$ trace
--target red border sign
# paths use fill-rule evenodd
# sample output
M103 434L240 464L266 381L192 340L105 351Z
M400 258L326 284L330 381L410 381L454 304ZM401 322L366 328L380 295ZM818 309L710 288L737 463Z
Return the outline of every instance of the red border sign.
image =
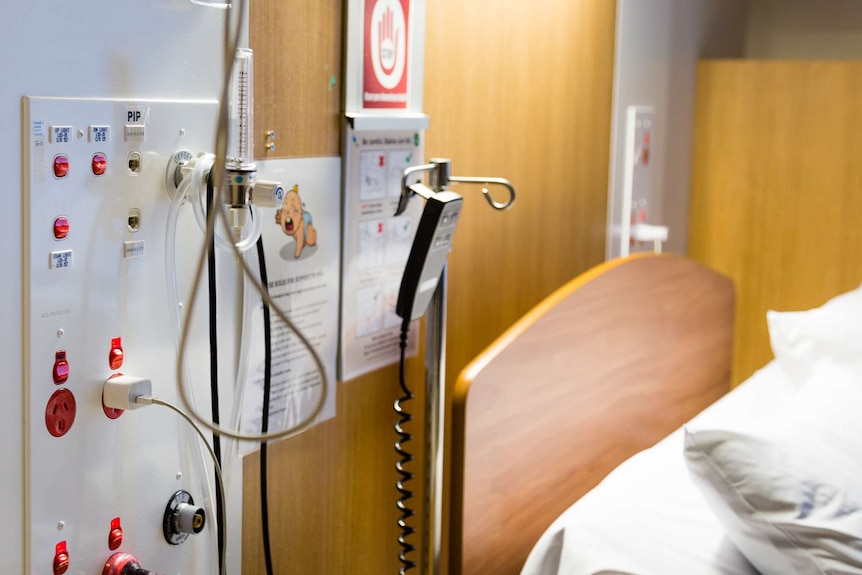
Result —
M364 108L379 108L402 109L407 107L408 99L408 77L409 67L408 56L409 8L410 0L365 0L364 29L363 88L362 102Z

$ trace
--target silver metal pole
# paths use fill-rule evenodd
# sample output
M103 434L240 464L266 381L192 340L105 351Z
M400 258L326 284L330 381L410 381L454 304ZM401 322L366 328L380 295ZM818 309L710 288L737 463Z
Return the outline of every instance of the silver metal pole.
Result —
M425 407L425 504L423 520L423 532L425 536L423 547L422 572L427 575L440 575L440 551L442 536L442 510L443 460L445 405L445 364L447 265L444 265L439 282L428 308L428 316L426 326L426 384Z

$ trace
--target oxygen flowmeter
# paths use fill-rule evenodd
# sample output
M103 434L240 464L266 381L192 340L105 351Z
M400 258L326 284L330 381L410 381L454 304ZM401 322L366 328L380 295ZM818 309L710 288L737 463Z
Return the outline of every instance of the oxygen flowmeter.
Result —
M251 88L252 76L252 51L248 49L238 49L235 59L231 84L231 94L229 110L228 146L225 162L225 183L227 194L226 203L229 207L229 217L234 243L243 241L243 232L246 226L249 205L256 175L256 167L253 161L253 141L251 137L253 130L253 105Z
M253 160L253 53L251 49L239 48L236 53L231 79L228 113L227 147L224 165L224 176L222 200L227 210L228 239L216 233L215 242L222 248L230 249L232 244L241 251L249 250L260 236L262 217L256 213L258 207L279 207L285 194L282 185L278 182L257 179L257 168ZM196 155L189 150L183 149L174 153L168 163L166 174L166 183L170 196L187 194L195 211L195 215L202 230L206 230L205 188L217 184L209 180L215 163L215 155L204 153Z

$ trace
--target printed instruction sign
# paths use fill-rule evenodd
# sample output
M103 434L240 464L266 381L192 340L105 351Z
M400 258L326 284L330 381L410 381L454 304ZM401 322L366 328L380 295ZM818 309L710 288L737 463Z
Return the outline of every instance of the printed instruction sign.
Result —
M416 131L362 132L348 130L345 150L344 221L341 357L340 371L342 380L348 380L373 370L398 361L401 318L396 315L395 309L402 276L423 207L421 198L412 198L405 212L398 216L394 216L401 191L403 169L423 163L423 135ZM415 329L411 329L408 354L416 355Z
M407 108L408 98L409 52L409 20L410 0L365 0L364 8L363 55L363 95L362 100L364 108L403 109Z
M262 231L270 297L314 346L323 361L329 386L322 410L316 422L334 417L339 313L339 250L341 242L340 210L341 160L336 157L259 161L257 170L261 177L282 182L285 191L279 209L262 209ZM319 400L322 389L322 379L310 354L287 326L271 311L271 386L268 428L271 433L295 425L310 415ZM254 310L248 319L252 324L247 330L251 344L247 369L247 383L242 405L241 428L243 432L260 433L263 411L264 367L263 305L257 293L252 291L247 297L251 296ZM259 443L243 442L239 448L243 455L259 449ZM252 269L257 269L256 256L251 256Z

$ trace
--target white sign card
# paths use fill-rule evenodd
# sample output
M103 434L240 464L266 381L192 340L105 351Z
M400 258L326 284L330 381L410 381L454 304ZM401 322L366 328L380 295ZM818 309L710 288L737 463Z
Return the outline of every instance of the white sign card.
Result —
M316 422L334 417L337 355L340 272L339 250L341 242L340 211L341 160L337 157L259 161L258 177L282 182L285 192L279 209L261 209L269 293L273 301L312 343L323 361L329 386L323 409ZM268 429L273 432L295 425L308 417L319 400L322 381L311 355L275 313L271 311L271 390ZM244 432L257 433L261 432L264 382L263 307L258 294L252 293L254 308L249 329L251 345L247 370L247 383L242 405L241 428ZM260 448L258 443L244 442L239 449L243 455ZM251 254L252 269L257 269L257 257Z
M378 132L356 131L348 128L344 157L345 172L344 185L343 275L340 379L345 381L398 361L400 353L399 343L401 319L394 313L402 276L422 210L421 198L411 199L405 213L394 216L400 195L403 171L408 167L423 163L424 145L422 132L409 130ZM417 347L415 329L411 329L407 354L415 356Z

